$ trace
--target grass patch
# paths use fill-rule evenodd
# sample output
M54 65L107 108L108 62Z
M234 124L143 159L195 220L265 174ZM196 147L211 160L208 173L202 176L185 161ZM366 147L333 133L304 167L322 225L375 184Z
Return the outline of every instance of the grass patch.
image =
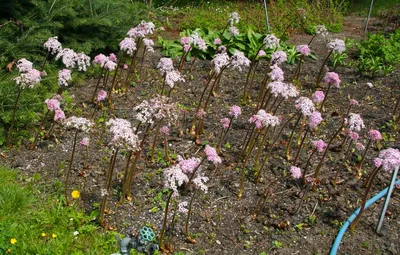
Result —
M105 232L101 230L94 220L96 215L93 213L88 216L84 215L76 203L72 206L66 207L63 206L63 200L51 194L43 194L40 192L41 188L33 181L27 183L23 185L18 181L18 172L2 166L0 166L0 238L0 254L50 255L61 254L110 254L118 250L115 232Z

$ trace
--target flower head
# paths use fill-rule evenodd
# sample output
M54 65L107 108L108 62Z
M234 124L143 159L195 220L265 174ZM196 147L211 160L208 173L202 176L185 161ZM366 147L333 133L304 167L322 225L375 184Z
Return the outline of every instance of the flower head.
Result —
M214 45L220 45L222 42L220 38L216 38L214 41Z
M233 116L236 120L240 114L241 116L241 108L239 106L235 105L234 105L230 107L230 110L228 114L231 116Z
M239 35L239 31L237 27L233 26L232 25L229 29L230 32L232 36L236 36Z
M228 118L222 118L220 121L220 122L222 125L224 129L228 129L228 128L230 125L230 119Z
M316 148L318 152L323 152L327 146L327 144L321 139L317 140L316 140L312 142L312 145Z
M107 62L109 58L103 54L101 53L97 55L96 55L93 61L96 64L100 65L102 68L106 62Z
M296 47L296 51L297 51L304 56L308 56L310 53L310 47L309 49L308 45L297 45Z
M21 73L20 76L19 76L15 78L14 79L17 85L18 85L23 89L27 87L29 88L33 88L35 84L36 84L40 83L41 79L41 75L39 71L35 69L32 69L24 73Z
M315 32L318 36L320 34L325 37L326 36L329 34L328 31L324 25L317 25L315 28Z
M110 53L109 57L108 57L110 61L117 62L117 57L114 53Z
M97 98L97 102L100 102L106 99L107 95L107 92L103 90L100 90L98 93Z
M193 172L194 170L199 167L201 160L198 158L193 157L188 159L184 159L181 157L177 159L179 159L179 165L183 173L188 174L194 173Z
M369 131L369 138L374 141L378 141L382 140L382 136L380 132L377 130L373 130L373 129Z
M63 111L64 110L58 109L55 110L54 121L60 120L64 120L66 117Z
M335 52L339 54L343 53L346 49L345 42L343 40L337 39L335 39L330 42L329 41L328 46L327 44L328 49L333 50L333 52Z
M17 66L17 67L20 73L25 73L31 70L32 70L33 63L29 61L24 58L23 58L19 60L18 59Z
M65 123L66 127L72 128L80 130L84 132L89 132L90 130L93 126L93 122L85 118L73 116L65 120Z
M236 50L235 51L230 60L230 62L231 66L235 69L237 69L241 71L243 66L249 66L251 62L247 57L245 57L244 53Z
M350 132L351 131L361 131L362 128L366 128L365 127L363 120L359 114L351 113L349 115L348 123Z
M316 128L322 121L323 119L320 112L316 111L315 111L310 115L309 116L309 128L312 130Z
M237 12L233 12L229 14L230 19L229 20L229 21L231 25L232 27L234 23L238 23L240 19L240 17L238 13Z
M362 151L365 150L365 147L362 143L358 142L356 143L356 147L358 151Z
M312 96L312 100L315 104L319 104L319 103L323 102L324 98L325 100L325 95L323 91L315 91Z
M65 48L61 50L60 50L57 55L56 54L55 60L59 60L61 58L62 61L64 65L68 68L72 68L76 66L76 63L77 53L73 50L69 48Z
M72 198L74 199L78 199L80 196L80 192L77 190L73 190L71 194Z
M90 138L86 137L85 137L80 141L80 145L83 147L88 147L89 146Z
M68 85L68 81L70 81L72 79L71 72L69 69L63 69L58 72L58 85L61 87L67 87Z
M165 83L171 88L173 88L175 83L178 82L183 82L185 81L183 77L182 76L179 71L175 71L175 70L173 71L167 71L166 74L165 79Z
M127 53L128 55L133 56L134 52L135 51L137 50L136 45L136 43L134 39L127 37L120 42L119 47L120 45L120 50Z
M161 127L159 131L160 131L160 133L167 136L168 135L170 135L170 131L168 126L165 126Z
M144 46L145 46L147 51L150 52L154 52L154 47L153 49L154 43L154 41L150 39L144 38L143 41Z
M300 97L295 101L296 105L295 104L296 109L297 109L301 110L303 115L305 116L309 116L315 111L315 107L314 104L309 98L305 97Z
M301 170L300 168L295 166L291 166L290 171L291 173L293 178L298 179L302 176Z
M249 120L250 123L254 123L257 129L261 129L268 126L272 126L273 127L280 124L280 119L277 117L265 112L265 110L261 109L256 113L258 114L253 115Z
M214 68L215 73L218 74L221 72L222 68L226 67L229 63L230 59L227 53L225 52L223 53L219 53L215 55L211 62Z
M327 72L324 77L323 80L326 84L331 85L333 85L338 88L340 87L341 81L338 74L334 72Z
M52 54L56 54L62 49L62 45L61 44L58 40L58 38L56 35L55 37L51 37L45 42L43 46Z
M14 245L14 243L15 245L17 241L16 238L11 238L10 240L10 244Z
M277 51L273 53L272 52L271 59L271 65L275 65L275 64L279 65L286 61L287 60L287 56L285 52L283 51Z
M280 40L281 39L277 38L274 34L269 34L268 36L267 34L263 41L263 43L267 49L270 48L275 48L279 46Z
M217 164L222 162L221 158L218 155L216 149L208 145L207 144L204 151L207 157L207 160L211 161L213 164Z
M271 72L269 73L268 74L272 81L284 82L284 73L282 69L276 64L271 66L270 65Z
M75 60L78 67L78 71L86 71L88 66L90 66L90 57L86 55L82 52L81 53L77 53L76 56Z
M359 139L359 134L355 132L348 130L348 135L351 140L356 141Z
M60 103L57 99L53 98L54 99L46 99L45 102L47 106L47 108L49 111L53 111L59 109L60 109Z
M397 149L392 148L388 148L388 149L383 150L379 153L379 157L381 160L381 164L378 166L382 165L384 170L389 172L394 170L395 168L400 167L400 151ZM374 163L378 163L380 162L376 162Z
M114 118L116 119L111 119L106 122L106 126L110 127L109 131L112 137L110 143L110 145L117 148L121 148L132 151L136 151L140 150L140 144L138 136L135 134L130 122L124 119L118 118Z
M161 58L157 66L157 67L160 71L161 75L163 75L174 70L173 63L173 61L169 58Z

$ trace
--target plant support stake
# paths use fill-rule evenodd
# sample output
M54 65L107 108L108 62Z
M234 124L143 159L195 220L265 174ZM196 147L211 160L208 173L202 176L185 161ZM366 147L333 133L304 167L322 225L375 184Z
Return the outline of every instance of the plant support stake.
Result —
M376 232L379 234L381 229L386 212L388 206L390 201L391 195L393 191L395 185L396 179L398 173L399 167L398 167L393 171L391 181L388 190L385 200L384 205L383 205L379 220L376 228Z
M269 25L268 16L267 9L266 0L262 1L264 2L264 7L265 11L266 19L267 33L270 33L270 29Z
M369 11L367 19L365 28L364 33L365 35L367 32L368 24L369 22L372 9L374 1L375 0L371 0L370 8Z

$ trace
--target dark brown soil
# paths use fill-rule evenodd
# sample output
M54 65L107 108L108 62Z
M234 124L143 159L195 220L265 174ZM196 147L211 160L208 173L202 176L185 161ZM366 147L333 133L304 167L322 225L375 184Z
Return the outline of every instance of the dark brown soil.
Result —
M243 115L234 122L226 141L230 143L230 147L223 150L223 163L216 168L206 165L205 175L210 176L208 193L202 193L195 199L189 230L197 242L193 244L185 241L184 228L185 216L180 214L173 226L169 226L167 234L174 251L181 251L186 254L293 254L327 254L341 225L360 204L363 192L362 184L373 167L372 159L378 155L377 145L371 146L366 158L361 179L356 178L354 167L361 152L354 151L351 156L351 167L348 171L343 163L344 151L330 150L322 171L321 182L316 191L308 192L300 209L296 214L292 213L298 206L304 193L302 185L287 173L291 164L285 157L285 142L291 131L286 127L278 144L273 151L273 156L265 169L262 183L255 185L251 166L255 163L250 159L243 198L237 199L241 175L234 168L247 130L250 126L248 122L252 110L251 105L243 107ZM399 134L385 124L391 120L395 99L399 94L400 68L385 77L367 78L357 73L354 67L346 66L335 69L342 81L342 88L331 90L323 115L324 121L318 132L311 135L312 139L321 138L327 141L338 127L341 118L348 106L348 98L356 99L361 103L351 111L363 116L366 127L361 133L361 141L366 144L368 128L379 129L387 137L380 143L383 148L400 145ZM147 156L153 139L151 135L146 144L140 160L132 189L133 201L116 206L121 194L121 179L126 162L126 154L119 154L116 162L112 197L109 201L110 214L106 215L109 226L113 226L121 233L136 233L144 224L150 224L161 230L163 214L162 203L167 197L165 192L161 200L156 197L163 189L163 180L159 170L164 167L160 157L152 164ZM63 183L72 148L73 131L56 126L53 139L39 141L37 150L28 150L23 147L4 152L0 162L20 170L23 175L30 177L35 174L40 174L42 182L54 188L57 181ZM339 254L400 254L400 196L398 188L394 193L385 224L384 235L377 235L374 231L382 203L381 201L368 208L355 231L346 233L339 249ZM87 214L94 209L93 204L101 201L100 190L104 187L106 172L112 148L106 146L109 138L105 135L102 144L98 130L92 134L88 160L89 168L83 169L83 152L79 149L74 161L70 188L83 190L83 172L87 175L86 193L83 197ZM221 79L220 97L212 98L205 124L205 133L202 137L203 143L216 144L221 130L219 120L226 116L230 105L239 104L246 73L227 70ZM127 95L114 95L115 108L111 115L132 120L131 109L143 100L151 97L161 85L162 80L155 68L161 55L157 52L145 64L143 79L129 89ZM186 82L178 85L172 95L173 100L189 108L186 128L190 127L192 117L210 67L209 61L196 61L192 73L188 73L189 62L185 64ZM302 96L310 96L315 87L315 78L327 52L325 40L317 38L311 46L319 60L307 59L302 68ZM169 139L171 153L189 157L193 156L202 157L202 147L195 144L189 135L178 136L179 130L174 128ZM77 108L81 108L83 116L90 117L94 107L88 102L97 80L88 80L84 85L72 87L70 91ZM364 18L351 17L346 20L343 33L330 35L332 39L348 37L358 40L363 37ZM285 121L294 110L294 101L290 100L281 105L277 114L282 116ZM389 182L390 175L382 172L375 181L373 193L383 189ZM256 219L252 219L257 202L263 193L268 185L268 194L263 208ZM311 36L303 34L292 35L291 44L307 44ZM259 66L253 93L253 99L259 88L266 63ZM300 156L300 166L304 165L311 150L308 142ZM334 188L331 183L337 169L341 169L340 177L341 183ZM285 77L291 77L296 66L284 65ZM319 155L313 159L311 170L313 172L319 160ZM161 140L156 146L162 156L163 146ZM343 139L342 135L333 143L336 148ZM373 20L370 26L373 30L378 22ZM180 199L187 201L191 198L189 194ZM374 86L369 89L366 82L371 82ZM96 121L101 117L98 111ZM293 145L292 155L297 147ZM62 187L57 190L62 194Z

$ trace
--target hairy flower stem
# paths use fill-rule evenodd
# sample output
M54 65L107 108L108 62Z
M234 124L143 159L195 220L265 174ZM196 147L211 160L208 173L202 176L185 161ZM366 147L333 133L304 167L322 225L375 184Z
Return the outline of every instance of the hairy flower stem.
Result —
M129 167L133 152L131 149L128 153L127 160L124 172L123 180L122 183L124 184L126 181L129 171Z
M142 54L140 66L139 71L139 76L141 80L142 77L142 70L144 62L144 60L146 52L146 47L144 47Z
M316 168L315 173L315 182L313 186L313 190L317 189L316 188L316 184L319 180L319 176L321 168L324 163L324 158L326 157L327 153L329 150L329 148L333 141L340 132L342 129L344 125L345 119L344 121L344 117L343 120L340 126L331 138L328 143L321 158L319 163Z
M159 242L159 246L161 250L164 249L163 242L165 232L166 228L166 224L168 216L168 211L172 195L174 192L172 189L169 194L167 199L165 211L164 215L163 224L162 228L160 232Z
M316 32L310 40L308 44L306 45L310 46L313 41L317 35L317 34Z
M327 99L327 97L331 87L331 84L328 84L328 87L325 93L325 96L322 102L319 107L319 110L318 111L322 112L324 109L324 105Z
M204 88L197 106L193 120L191 129L191 133L195 133L195 127L197 119L196 114L199 110L203 99L206 91L208 87L212 81L215 74L216 74L213 70L207 83Z
M221 135L218 143L216 147L217 148L217 152L220 153L222 152L221 146L225 139L227 134L229 131L231 127L234 116L231 116L229 123L229 124L226 130L224 129L222 129Z
M50 112L50 110L47 110L47 111L41 122L41 124L40 124L36 133L33 141L31 147L33 150L36 147L37 141L38 138L41 130L44 124L44 123Z
M129 66L127 74L122 88L123 91L126 91L127 87L127 86L132 75L132 71L134 71L136 67L136 58L138 51L139 50L136 50L131 58L130 66ZM141 45L142 41L142 39L139 39L137 43L137 49L139 49Z
M321 82L323 70L324 70L324 67L330 57L333 52L334 49L332 49L327 56L323 63L321 67L318 75L316 81L316 88L319 87L320 82ZM325 96L326 98L326 95Z
M275 137L273 141L268 144L269 145L269 149L267 153L264 157L261 164L260 171L258 171L256 178L256 183L259 183L261 176L261 174L267 161L268 161L270 155L275 144L278 140L283 130L292 119L298 114L296 113L295 113L284 123L278 133Z
M297 145L299 146L301 142L302 135L304 130L304 128L306 124L306 118L307 117L303 116L300 127L297 139Z
M131 194L131 190L133 175L136 169L137 161L139 160L143 146L144 142L148 135L149 129L150 131L151 124L148 124L145 131L137 151L135 152L135 156L131 166L127 177L124 176L125 183L124 181L123 186L123 195L121 199L120 203L123 202L124 198L127 198L128 200L132 200Z
M314 148L308 158L305 166L304 169L302 176L302 181L303 185L306 185L307 179L306 181L306 176L308 168L309 164L310 166L311 160L313 156L317 150L317 148Z
M397 127L397 123L400 118L400 116L397 116L397 113L400 102L400 97L399 95L396 101L395 106L393 110L393 115L392 113L393 117L394 128L396 131Z
M171 162L172 161L170 157L169 156L168 149L169 151L168 146L168 139L166 134L164 134L164 160Z
M183 53L182 55L178 66L179 66L178 71L181 72L183 68L186 57L188 54L192 49L192 47L190 47L188 51Z
M353 232L354 231L356 227L358 222L362 215L365 209L366 201L367 203L369 193L372 186L373 181L376 176L382 167L381 165L380 167L376 167L371 174L367 181L368 185L367 186L363 197L362 204L360 208L360 210L353 222L351 223L350 228Z
M243 141L243 146L240 154L238 158L238 160L234 168L235 170L241 162L243 156L244 156L252 136L255 130L255 125L252 125L248 130Z
M238 199L241 199L243 193L244 187L245 172L245 168L250 157L250 155L254 148L255 144L255 143L258 139L259 136L262 131L262 130L256 133L254 140L253 138L249 146L249 148L245 156L245 158L241 168L241 178L240 189L238 195Z
M261 153L262 149L264 148L265 144L268 134L270 126L268 126L265 130L262 138L260 143L258 145L258 149L256 155L254 159L254 172L258 174L259 170L260 172L259 165L259 160Z
M70 205L71 203L68 197L68 190L69 178L72 167L72 165L74 157L76 145L77 137L79 131L78 128L75 132L74 138L73 147L70 160L68 169L66 173L66 175L64 193L67 204Z
M296 166L297 161L301 150L304 144L305 138L306 140L307 135L310 130L308 127L307 127L305 132L301 140L301 142L295 156L295 158L292 165Z
M357 173L358 177L361 177L362 173L362 166L366 156L368 150L371 144L372 139L369 139L362 156L360 161L356 166Z
M304 60L304 55L301 55L298 65L296 69L295 74L293 80L295 81L299 81L299 77L301 68L301 65Z
M299 203L296 209L292 214L292 215L296 215L300 210L302 206L307 195L311 189L312 188L306 188L303 192L303 194Z
M302 115L301 113L295 123L294 127L293 127L290 135L289 140L287 144L285 155L286 155L287 160L290 160L291 158L290 153L290 149L291 145L294 135L295 130L302 117Z
M298 17L296 15L289 23L286 27L282 34L279 38L283 38L285 35L287 31L293 23Z
M91 101L91 103L92 101L95 105L96 103L95 99L97 90L99 86L100 82L101 81L103 77L102 77L104 73L105 69L103 67L101 70L100 77L99 77L94 90L93 93Z
M45 65L50 54L50 51L47 51L46 55L41 68L40 72L43 72L44 70Z
M345 153L345 157L343 161L346 166L347 166L347 160L350 154L350 150L353 143L353 140L350 140L349 144ZM337 183L337 178L339 175L341 168L340 166L338 169L337 167L336 173L332 182L332 183L335 188Z
M154 162L154 157L155 153L154 153L159 133L159 130L162 123L162 121L161 121L156 125L155 130L156 128L155 132L152 146L151 153L151 162Z
M188 229L190 217L191 216L192 208L193 203L198 191L196 188L195 191L194 191L189 204L187 216L185 224L185 231L186 237L190 240L192 239L190 238Z
M110 160L110 163L109 168L107 173L107 177L106 188L104 194L103 199L100 206L99 217L99 221L102 226L104 226L104 216L106 208L108 196L110 191L112 180L113 173L117 156L118 150L120 149L116 148Z
M11 138L14 124L15 120L15 116L18 102L21 94L22 93L22 89L20 86L18 92L17 97L14 103L13 111L11 120L10 125L7 136L6 142L6 146L9 147L11 143Z
M272 181L266 185L263 193L259 198L253 211L252 215L252 219L255 220L256 220L259 214L263 209L267 200L269 197L269 195L271 192L269 187L274 183L277 181Z
M251 92L253 88L254 80L256 72L257 66L258 68L259 61L256 61L254 68L254 71L253 71L249 86L247 98L249 99L247 100L251 100L251 97L252 93Z

